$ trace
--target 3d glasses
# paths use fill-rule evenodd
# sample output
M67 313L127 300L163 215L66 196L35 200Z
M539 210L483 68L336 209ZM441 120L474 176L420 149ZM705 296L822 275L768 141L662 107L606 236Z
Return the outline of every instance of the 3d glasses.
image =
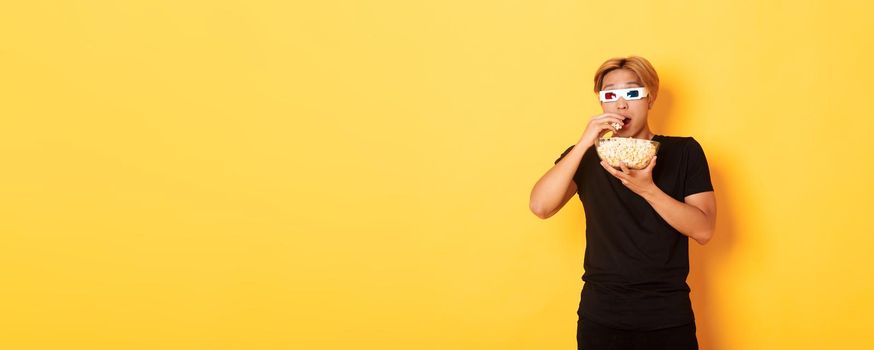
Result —
M633 88L620 89L608 90L604 90L599 92L599 97L601 102L612 102L616 101L621 97L627 100L637 100L649 95L645 87L635 87Z

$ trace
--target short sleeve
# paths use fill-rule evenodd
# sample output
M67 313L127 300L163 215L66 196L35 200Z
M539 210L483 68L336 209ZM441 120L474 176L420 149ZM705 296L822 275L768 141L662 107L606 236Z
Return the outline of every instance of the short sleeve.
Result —
M687 143L687 164L683 197L702 192L713 191L709 169L706 157L702 147L695 139L690 137Z
M575 145L570 145L554 162L554 164L556 164L563 158L573 149Z

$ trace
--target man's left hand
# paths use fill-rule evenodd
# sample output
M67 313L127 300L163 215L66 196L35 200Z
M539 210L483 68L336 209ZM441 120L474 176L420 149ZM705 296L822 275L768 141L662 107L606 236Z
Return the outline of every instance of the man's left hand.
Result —
M639 170L629 169L624 163L620 164L621 171L615 169L602 160L601 163L602 167L611 174L618 179L628 188L639 195L644 196L645 193L652 192L656 187L652 178L652 172L655 165L657 156L654 156L647 166L644 168Z

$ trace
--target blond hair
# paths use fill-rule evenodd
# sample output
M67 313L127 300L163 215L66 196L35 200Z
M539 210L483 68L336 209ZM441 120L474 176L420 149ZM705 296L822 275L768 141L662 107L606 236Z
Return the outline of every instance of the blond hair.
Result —
M655 70L648 60L639 56L629 56L627 57L618 57L609 59L602 64L596 71L594 79L594 90L596 94L600 91L603 83L604 76L611 71L618 69L626 69L635 73L647 89L650 106L655 101L658 93L659 85L659 79Z

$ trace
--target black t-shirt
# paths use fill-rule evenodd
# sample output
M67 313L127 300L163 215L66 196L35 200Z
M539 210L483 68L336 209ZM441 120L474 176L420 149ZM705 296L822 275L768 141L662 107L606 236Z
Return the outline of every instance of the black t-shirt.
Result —
M584 262L583 286L578 313L580 317L606 326L623 329L651 330L683 325L695 322L689 295L690 289L686 282L689 271L688 245L690 239L671 226L641 197L629 189L602 167L594 145L584 153L573 179L577 185L579 197L583 204L586 221L586 244ZM653 140L660 142L656 164L653 170L653 182L663 191L681 203L687 195L713 190L707 162L702 147L693 137L654 135ZM555 164L571 151L573 144L556 159Z

